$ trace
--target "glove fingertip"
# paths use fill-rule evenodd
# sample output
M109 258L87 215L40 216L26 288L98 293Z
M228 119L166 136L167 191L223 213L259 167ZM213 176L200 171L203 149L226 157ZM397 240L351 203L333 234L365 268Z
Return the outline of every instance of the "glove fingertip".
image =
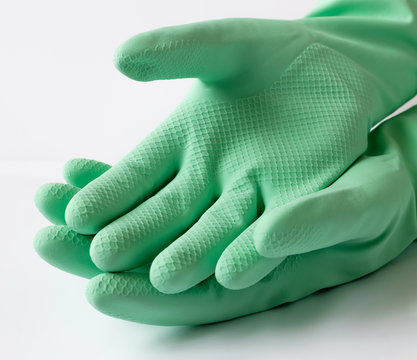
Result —
M68 184L52 183L48 183L41 186L36 192L34 196L34 201L37 208L48 220L57 225L66 225L65 216L65 209L72 198L80 189Z
M77 187L82 188L108 170L111 166L105 163L98 161L90 159L80 158L75 158L66 162L62 170L63 176L66 182L72 185Z

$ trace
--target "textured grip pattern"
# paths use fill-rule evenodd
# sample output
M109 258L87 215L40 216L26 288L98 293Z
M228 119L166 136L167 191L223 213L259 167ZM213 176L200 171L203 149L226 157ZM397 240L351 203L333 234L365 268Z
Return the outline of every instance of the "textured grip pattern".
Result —
M208 276L208 268L214 269L220 248L231 241L221 227L226 226L221 220L214 221L208 216L195 222L205 211L214 198L244 184L250 188L247 194L256 194L258 215L301 196L320 190L330 184L366 149L369 120L367 105L367 89L365 75L357 65L344 56L320 44L313 44L303 51L272 86L252 96L220 100L218 96L201 98L194 93L190 94L168 119L123 160L77 194L68 206L67 219L76 230L95 230L135 208L128 214L119 218L94 239L91 256L103 270L118 271L137 266L150 259L195 223L191 231L198 235L181 237L181 245L169 247L160 255L158 264L151 268L151 276L159 290L181 289ZM265 259L257 253L253 244L254 218L246 209L249 198L237 196L222 204L240 218L242 213L246 213L233 242L222 254L216 269L216 277L224 285L233 288L249 286L264 276L280 263L283 259ZM214 216L235 218L226 212L216 211ZM204 263L202 253L210 258L209 265ZM192 282L186 273L192 273ZM175 173L179 174L170 182Z

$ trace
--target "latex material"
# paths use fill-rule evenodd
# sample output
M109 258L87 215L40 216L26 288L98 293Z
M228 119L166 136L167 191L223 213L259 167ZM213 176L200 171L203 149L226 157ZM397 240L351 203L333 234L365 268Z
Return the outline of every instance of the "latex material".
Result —
M89 278L102 272L95 266L90 257L89 252L92 236L78 234L66 226L49 226L39 231L36 235L34 241L34 247L38 254L46 261L52 265L70 273L80 276ZM97 161L79 158L70 160L66 163L63 169L63 175L68 184L54 183L49 183L40 187L35 194L35 204L43 215L54 224L59 225L66 225L65 220L65 209L73 195L88 183L101 175L110 168L110 165Z
M94 160L84 159L77 159L79 158L68 161L64 166L63 171L63 175L68 184L72 185L79 188L83 187L93 180L100 176L110 168L110 165L100 162Z
M38 189L35 194L34 200L38 209L48 220L57 225L62 225L66 224L65 217L65 210L69 202L72 198L79 190L76 186L69 185L62 187L60 183L47 183Z
M35 203L40 212L49 220L54 224L58 225L62 225L66 224L65 217L65 210L69 202L78 191L87 184L101 175L110 168L110 165L97 161L86 159L77 159L70 160L66 163L63 169L63 175L68 184L64 185L57 183L49 183L42 186L36 191L34 198Z
M103 272L94 265L89 254L89 250L92 238L91 236L78 234L72 230L67 226L61 225L55 225L41 229L36 235L34 239L34 247L36 251L45 261L62 270L80 276L90 278Z
M166 325L200 324L225 320L268 309L286 302L294 301L323 288L340 284L360 277L379 268L394 258L410 244L417 235L416 199L417 179L417 107L382 125L370 135L370 145L367 153L352 165L340 178L327 188L306 199L305 203L311 205L310 210L318 206L315 214L310 218L293 216L294 221L299 220L299 224L316 228L320 234L325 234L336 214L345 214L346 226L336 223L341 227L327 238L317 239L327 244L336 244L332 238L337 237L337 245L299 255L290 255L279 267L258 283L246 289L238 290L229 290L219 285L213 276L200 284L180 294L168 295L158 292L149 282L149 270L142 268L133 273L102 274L94 277L87 286L87 297L93 306L105 313L119 318L151 324ZM58 264L63 258L61 248L63 242L72 243L71 256L79 251L81 258L88 252L89 244L83 241L72 241L72 237L85 237L75 233L68 239L63 231L57 231L50 227L40 233L36 241L46 237L50 239L49 250L58 257L53 265L63 268ZM65 270L89 277L97 270L90 261L85 262L82 270L75 256L73 270L69 265L71 261L65 260ZM274 212L276 224L282 223L281 217L297 213L297 206L285 213ZM44 249L40 246L35 246L41 254ZM346 210L347 204L351 205L353 210ZM367 224L371 224L372 231L368 230ZM349 228L357 228L352 232Z
M254 231L260 221L277 208L326 187L366 150L369 128L412 96L417 88L417 48L416 1L397 0L323 1L309 17L295 21L244 19L228 19L160 29L135 36L120 46L115 55L115 64L127 76L140 81L189 77L198 78L189 94L168 119L121 161L74 196L67 207L65 217L71 228L84 234L96 234L90 250L94 264L106 271L123 271L153 261L150 272L152 284L163 293L175 293L186 290L214 273L221 284L232 289L240 289L255 283L278 265L284 259L259 256L253 244ZM285 253L299 252L296 239L286 239L288 246L295 245Z

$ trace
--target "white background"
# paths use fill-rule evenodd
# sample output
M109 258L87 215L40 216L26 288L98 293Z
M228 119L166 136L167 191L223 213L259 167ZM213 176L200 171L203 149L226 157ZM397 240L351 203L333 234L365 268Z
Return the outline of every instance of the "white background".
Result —
M270 1L260 0L249 2L232 0L120 1L75 0L69 1L26 1L0 2L0 219L3 231L0 242L0 359L7 359L238 359L269 358L282 359L417 359L417 244L412 245L403 255L381 270L363 279L335 289L325 291L293 304L260 314L220 324L197 327L157 327L126 322L105 316L95 311L84 299L85 280L58 271L42 261L32 249L32 239L37 230L48 224L36 211L32 200L35 189L45 182L62 181L60 174L62 163L73 157L87 157L115 163L159 123L174 108L189 87L190 80L147 83L136 83L124 77L112 67L112 54L115 47L133 34L158 27L201 20L229 17L298 18L308 11L315 0Z

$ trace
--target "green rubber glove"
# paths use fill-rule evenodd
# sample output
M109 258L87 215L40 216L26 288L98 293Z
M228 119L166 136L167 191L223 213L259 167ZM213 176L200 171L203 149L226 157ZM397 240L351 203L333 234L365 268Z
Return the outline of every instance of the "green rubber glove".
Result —
M149 270L145 267L132 272L109 274L101 272L89 259L89 249L92 236L78 234L66 226L51 226L40 231L35 239L35 248L45 260L66 271L92 279L87 286L87 297L94 307L106 314L123 319L152 324L165 325L201 324L225 320L261 311L302 298L318 290L350 281L376 270L394 258L406 248L417 235L416 198L417 178L417 106L382 125L370 135L370 145L366 154L357 160L340 178L327 188L309 196L299 203L308 205L314 212L312 217L299 216L298 208L294 207L285 213L274 212L276 224L282 224L281 216L291 216L295 227L316 228L318 234L328 234L328 238L316 239L333 246L297 255L291 255L269 275L256 284L244 290L229 290L219 285L213 276L183 293L170 295L158 292L149 281ZM83 160L70 162L65 168L73 167L72 173L83 173L91 168L92 161L87 161L88 167L81 166ZM57 188L71 188L71 184L48 185ZM57 192L52 191L41 199L56 197ZM54 210L45 206L44 213ZM345 216L343 222L338 221L341 215Z
M218 281L227 288L240 289L254 284L280 264L284 257L272 258L260 256L254 246L254 232L259 223L277 208L329 186L366 149L368 130L376 123L414 95L417 88L417 43L416 0L323 1L312 16L296 21L245 19L228 19L160 29L135 36L120 46L115 55L115 65L127 76L140 81L194 77L198 79L182 103L162 124L121 161L74 196L67 207L65 217L70 228L84 234L96 234L90 250L92 260L101 270L113 272L128 270L153 261L150 271L151 282L160 292L173 293L184 291L215 273Z

